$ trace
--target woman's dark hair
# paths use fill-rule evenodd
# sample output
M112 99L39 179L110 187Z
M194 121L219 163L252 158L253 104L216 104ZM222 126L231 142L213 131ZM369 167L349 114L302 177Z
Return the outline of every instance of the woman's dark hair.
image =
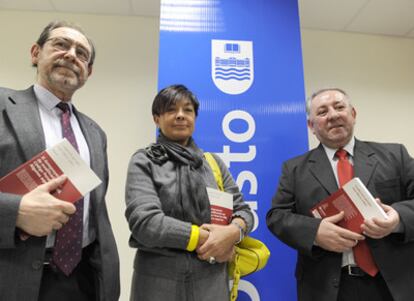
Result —
M65 21L52 21L44 28L36 42L42 49L44 45L49 38L52 31L57 28L65 27L73 29L79 32L85 36L91 48L91 56L88 65L92 66L94 62L96 53L95 47L93 42L85 33L81 27L73 23L72 23ZM32 66L36 67L36 63Z
M152 106L152 115L160 116L167 111L170 106L175 104L181 100L186 99L190 101L194 107L195 115L198 116L199 103L195 95L185 86L180 84L175 84L177 85L172 85L165 88L159 91L159 92L155 97Z

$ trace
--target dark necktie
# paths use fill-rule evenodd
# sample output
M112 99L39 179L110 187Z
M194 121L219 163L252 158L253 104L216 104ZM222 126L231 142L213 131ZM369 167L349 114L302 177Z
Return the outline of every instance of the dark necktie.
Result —
M378 269L375 263L371 252L366 242L367 241L359 241L357 245L353 248L353 252L355 260L358 266L369 275L374 276L378 273ZM347 151L343 149L338 149L335 155L338 157L337 167L337 171L340 188L353 178L353 168L352 164L348 161L348 155Z
M70 275L74 268L77 266L81 259L82 249L83 223L83 198L75 203L76 209L76 213L70 217L69 221L59 230L57 231L55 244L54 246L52 259L54 264L66 275ZM79 151L75 136L70 121L70 116L71 112L68 104L61 102L56 106L62 110L61 118L62 136L67 139L78 152Z

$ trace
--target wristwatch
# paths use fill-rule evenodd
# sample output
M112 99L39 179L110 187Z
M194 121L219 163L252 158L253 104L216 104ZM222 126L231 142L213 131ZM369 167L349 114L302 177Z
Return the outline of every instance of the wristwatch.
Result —
M239 240L234 244L238 244L243 240L244 236L244 230L242 226L239 223L235 222L230 223L238 227L239 229Z

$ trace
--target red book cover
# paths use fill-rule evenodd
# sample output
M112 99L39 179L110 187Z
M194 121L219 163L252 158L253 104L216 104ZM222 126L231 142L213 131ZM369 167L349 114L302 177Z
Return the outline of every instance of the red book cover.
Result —
M354 232L360 233L362 232L360 227L364 220L375 217L383 218L387 219L387 215L375 200L374 198L359 178L354 178L334 193L325 199L321 201L311 209L311 212L314 217L321 218L329 217L338 213L344 210L344 218L337 224Z
M344 210L344 218L337 224L342 227L346 228L354 232L360 233L362 232L360 227L364 220L363 216L361 214L352 201L342 188L341 188L327 198L318 203L316 206L311 209L312 214L316 217L322 218L331 216L336 214Z
M102 182L99 179L80 157L71 144L65 139L51 148L41 152L0 179L0 191L6 193L11 193L21 195L25 194L42 184L47 182L63 174L67 175L68 179L60 188L52 193L56 198L73 203L77 201Z
M211 188L207 187L207 192L209 197L211 213L211 223L214 224L224 225L228 225L231 221L233 210L233 195L229 193L224 192Z

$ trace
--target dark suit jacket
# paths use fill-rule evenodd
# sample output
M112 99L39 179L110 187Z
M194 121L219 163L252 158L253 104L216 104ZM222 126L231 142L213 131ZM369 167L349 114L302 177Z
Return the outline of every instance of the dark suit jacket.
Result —
M43 266L46 237L31 237L25 241L21 241L16 235L16 219L20 202L22 196L0 193L0 300L17 301L37 301ZM83 114L75 110L78 119L89 148L91 160L91 167L103 182L90 194L91 209L90 218L96 230L97 238L96 248L90 258L90 262L97 272L100 299L109 301L118 300L120 288L119 279L119 261L115 241L108 216L105 201L105 195L108 183L108 176L105 134L95 122ZM46 148L37 102L32 87L24 91L17 91L0 88L0 178L38 153Z
M306 300L331 301L336 300L339 286L342 254L327 251L315 246L314 241L321 220L311 217L310 208L323 199L338 189L333 171L322 145L301 156L291 159L284 163L278 189L272 201L272 207L267 215L267 224L272 233L284 242L298 251L296 271L298 300ZM380 240L368 239L367 240L380 271L396 301L405 301L412 300L414 293L414 221L414 161L407 152L404 146L397 144L388 144L368 142L363 142L356 140L354 152L354 168L355 176L359 177L374 196L380 198L383 203L393 206L398 212L404 229L404 233L390 235Z

